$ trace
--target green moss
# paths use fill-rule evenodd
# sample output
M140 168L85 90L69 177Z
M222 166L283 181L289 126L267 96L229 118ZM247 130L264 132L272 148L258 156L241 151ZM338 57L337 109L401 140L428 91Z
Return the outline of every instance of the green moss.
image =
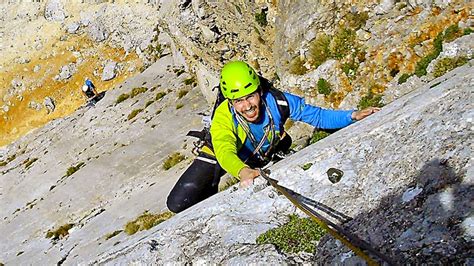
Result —
M317 83L318 93L326 95L329 95L331 92L331 84L326 80L322 78L320 78Z
M123 231L124 230L117 230L113 232L108 234L104 237L106 241L107 240L108 240L114 237Z
M69 234L69 230L75 225L73 224L66 224L61 226L55 230L49 230L46 234L46 238L50 238L53 240L57 240L63 238Z
M402 84L406 82L413 74L409 74L405 73L401 75L398 80L398 84Z
M132 89L132 90L130 94L130 97L133 98L138 95L147 91L148 89L145 87L139 87Z
M304 171L308 170L313 164L314 163L307 163L303 165L302 168Z
M38 160L38 158L29 158L23 162L25 167L25 169L29 168L34 162Z
M362 97L358 105L358 109L360 110L364 109L368 107L383 107L383 105L381 101L382 99L382 95L378 94L375 94L371 92L369 92L366 96Z
M255 21L262 27L266 27L268 24L267 18L267 14L266 10L262 9L260 13L255 14Z
M465 28L463 31L463 35L468 35L474 32L474 30L470 28Z
M143 111L143 109L136 109L132 111L127 117L128 120L130 120L137 116L139 113Z
M311 144L315 143L320 140L324 138L325 138L331 134L325 131L320 130L316 130L313 134L309 142Z
M181 90L178 92L178 99L180 99L186 95L189 91L190 90L183 90L185 89Z
M330 51L329 47L331 39L327 34L322 33L317 35L315 39L310 43L309 48L309 57L311 60L311 64L316 68L322 64L328 59L330 55Z
M338 59L342 59L343 58L351 52L351 50L355 48L355 45L356 35L354 30L347 28L340 28L333 37L329 46L330 54L331 52L331 57Z
M116 104L118 104L128 99L129 97L130 99L130 95L126 93L122 93L124 94L119 95L116 100Z
M143 230L147 230L167 220L173 216L174 214L171 212L167 211L159 214L153 214L146 212L141 215L133 221L127 223L124 230L128 235L132 235L139 231Z
M164 97L166 94L165 92L158 92L155 97L155 101L156 99L157 101Z
M350 28L357 30L364 26L365 25L367 20L368 20L368 12L359 12L357 13L350 13L346 15L346 19Z
M164 169L167 170L168 170L177 164L185 159L185 156L180 154L181 153L177 152L173 154L168 156L168 158L164 161L163 166Z
M176 109L180 109L185 106L184 105L184 104L180 103L176 105Z
M304 66L304 62L305 61L301 60L300 56L297 56L291 60L289 67L289 71L291 74L298 75L302 75L306 73L307 72L307 68Z
M450 42L462 36L463 35L463 31L459 28L457 24L453 24L447 28L446 29L444 33L444 39L446 42Z
M75 173L77 171L84 165L86 164L83 162L78 163L77 165L69 167L67 170L66 175L66 177L68 177Z
M289 215L289 222L277 228L272 229L258 236L256 240L257 244L273 244L280 250L286 253L296 253L303 252L314 253L316 247L315 242L317 241L326 233L324 229L319 226L316 222L308 218L301 218L294 214Z
M437 35L433 42L433 46L434 48L432 52L418 61L415 67L415 72L413 73L419 77L423 76L427 74L426 70L430 62L438 57L442 50L443 33L442 32Z
M461 57L449 58L444 58L438 61L435 66L434 69L433 74L435 78L443 75L447 72L453 69L463 65L467 63L468 59L463 56L459 56Z

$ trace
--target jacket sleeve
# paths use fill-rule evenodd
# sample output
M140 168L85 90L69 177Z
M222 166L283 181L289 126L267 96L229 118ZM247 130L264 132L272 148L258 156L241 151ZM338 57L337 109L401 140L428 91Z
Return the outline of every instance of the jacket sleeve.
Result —
M290 117L292 120L305 122L317 128L324 129L337 129L345 127L349 125L354 122L351 117L354 110L350 110L346 111L342 110L330 110L306 104L303 98L297 96L289 93L285 93L285 97L287 98L289 104L290 110Z
M233 176L238 178L239 171L247 165L238 157L238 142L240 141L237 134L234 130L234 125L230 111L228 110L227 101L224 101L216 110L211 125L210 130L213 148L217 159L222 168Z

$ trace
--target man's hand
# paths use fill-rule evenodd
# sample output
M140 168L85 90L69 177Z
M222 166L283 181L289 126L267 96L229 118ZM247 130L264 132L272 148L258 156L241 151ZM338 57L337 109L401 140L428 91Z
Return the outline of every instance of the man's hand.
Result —
M369 107L362 110L353 112L351 116L352 119L358 121L363 119L368 116L372 115L372 114L377 112L380 111L380 108L376 107Z
M245 167L241 169L239 173L240 181L240 187L245 188L253 184L253 180L260 175L259 171L258 170L247 167Z

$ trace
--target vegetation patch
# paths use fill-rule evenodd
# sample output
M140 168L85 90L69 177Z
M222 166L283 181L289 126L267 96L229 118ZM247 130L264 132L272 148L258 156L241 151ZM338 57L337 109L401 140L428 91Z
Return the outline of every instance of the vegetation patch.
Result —
M165 92L158 92L155 97L155 101L156 99L157 101L163 98L166 94Z
M73 224L65 224L54 230L49 230L46 234L46 238L51 238L52 240L56 240L61 239L65 237L69 234L69 230L75 225Z
M409 78L412 76L413 76L413 74L409 74L405 73L401 75L398 80L398 84L402 84L406 82L408 79Z
M128 116L127 119L130 120L137 116L139 113L143 111L143 109L137 109L133 110Z
M128 99L129 97L130 99L130 95L126 93L122 93L124 94L119 95L116 100L116 104L118 104Z
M17 155L15 154L10 155L12 156L7 157L6 161L0 161L0 166L4 166L11 162L11 161L15 160ZM24 151L23 152L24 154Z
M453 24L447 28L446 29L444 33L444 41L449 42L450 42L462 36L463 36L463 30L460 29L457 24Z
M184 80L184 84L186 85L190 85L195 86L197 85L196 80L197 79L193 76L189 78Z
M185 156L179 153L180 152L176 152L173 154L168 156L168 157L163 164L163 168L166 170L168 170L173 167L177 164L185 159Z
M27 169L34 163L34 162L38 160L38 158L29 158L23 162L26 170Z
M432 52L426 56L424 57L419 61L418 62L415 67L415 74L419 77L426 75L427 73L426 69L431 61L438 57L438 55L442 52L442 48L443 36L444 38L443 32L440 32L436 37L433 42L433 46L434 48Z
M316 130L313 134L309 142L309 144L311 144L315 143L320 140L324 138L325 138L331 134L325 131L320 130Z
M262 27L266 27L268 25L267 16L267 11L264 9L262 9L260 13L255 14L255 21Z
M368 107L383 107L382 99L382 95L378 94L375 94L370 91L369 92L369 93L361 99L358 105L358 109L361 110L362 110Z
M185 73L185 70L181 68L176 68L174 69L173 70L173 71L177 76L178 77L184 73Z
M331 89L331 84L326 80L322 78L320 78L317 83L318 93L326 95L326 96L330 94L332 90Z
M171 212L167 211L159 214L155 214L149 213L146 210L145 212L133 221L127 223L124 230L128 235L132 235L139 231L143 230L147 230L167 220L173 216L174 214Z
M351 78L355 76L358 68L359 66L359 64L352 58L349 62L343 63L341 67L342 71L346 74L346 76Z
M108 234L104 237L106 241L107 240L108 240L114 237L124 231L122 230L117 230L113 232Z
M149 100L151 101L146 102L144 109L145 107L145 109L149 106L154 103L154 100Z
M351 28L357 31L359 29L365 25L367 20L368 20L369 16L368 17L368 12L356 12L352 13L347 14L346 17L347 22L350 28Z
M219 192L223 191L236 184L240 182L238 179L232 176L230 178L226 180L225 184L220 188L219 187Z
M148 89L145 87L139 87L132 89L132 90L130 94L130 97L133 98L138 95L147 91Z
M308 170L313 164L314 163L307 163L303 165L302 168L304 171Z
M326 233L324 229L320 227L317 223L309 218L302 218L292 213L289 217L289 222L279 227L270 230L258 236L256 240L257 244L273 244L280 250L287 253L296 253L303 252L314 253L316 246L316 242Z
M68 177L75 173L76 172L83 166L86 164L83 162L78 163L77 165L69 167L67 170L66 175L66 177Z
M180 103L176 105L176 109L180 109L185 106L184 105L184 104Z
M290 73L296 75L302 75L306 73L307 72L307 68L304 65L304 61L299 57L301 56L297 56L291 60L289 70Z
M315 40L310 43L309 48L309 57L311 64L314 68L316 68L322 64L327 60L330 55L330 51L329 47L331 40L330 36L324 33L321 33L316 36Z
M443 75L447 72L453 69L463 65L467 63L468 59L467 58L463 56L458 56L460 57L450 58L444 58L438 61L435 66L434 69L433 74L435 78L439 77Z
M184 90L180 90L178 93L178 99L180 99L185 96L185 95L189 93L189 90L188 90L182 89Z
M332 57L337 59L341 59L348 55L354 47L355 42L356 38L356 35L354 30L347 28L342 28L337 31L332 40L329 47L330 52Z

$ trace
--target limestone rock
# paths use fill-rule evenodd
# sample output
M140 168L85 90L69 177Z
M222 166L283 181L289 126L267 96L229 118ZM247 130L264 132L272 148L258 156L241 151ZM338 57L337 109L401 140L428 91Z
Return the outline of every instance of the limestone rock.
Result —
M43 105L44 105L46 109L48 114L53 112L55 109L55 105L54 100L50 97L45 97L44 100Z
M104 67L101 78L104 81L110 80L114 78L115 78L116 74L117 63L113 61L108 61Z
M61 0L48 0L45 7L45 18L50 21L54 21L63 22L67 16L67 14L64 8L63 4Z

